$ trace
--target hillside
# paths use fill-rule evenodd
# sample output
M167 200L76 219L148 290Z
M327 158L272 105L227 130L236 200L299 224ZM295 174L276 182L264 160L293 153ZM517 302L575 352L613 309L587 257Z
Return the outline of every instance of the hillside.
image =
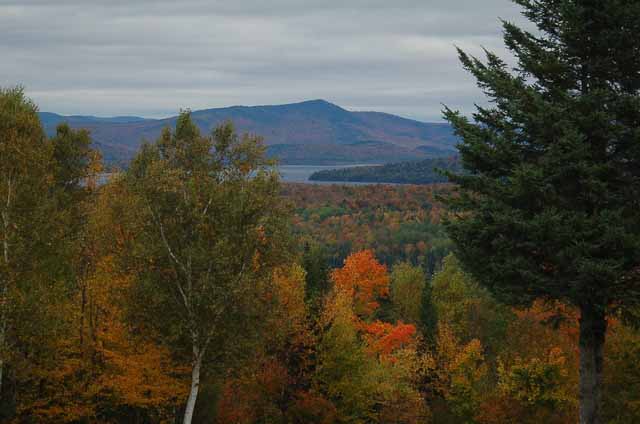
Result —
M438 172L439 169L457 172L461 170L460 164L458 158L436 158L417 161L386 164L381 166L364 166L318 171L311 175L309 179L313 181L360 182L383 183L412 184L429 184L447 182L447 177Z
M217 125L227 120L232 120L240 132L249 132L263 136L269 148L269 154L280 158L283 163L296 164L314 163L323 164L406 161L436 156L448 156L454 152L455 138L448 124L438 123L425 123L379 112L352 112L323 100L313 100L293 104L266 106L239 106L193 111L192 118L203 132L208 132ZM47 133L52 136L57 124L65 121L75 128L85 128L91 131L93 140L109 162L126 162L133 156L143 139L151 140L157 138L164 126L175 126L176 116L163 119L147 119L127 116L110 118L98 118L90 116L64 116L42 111L40 116Z

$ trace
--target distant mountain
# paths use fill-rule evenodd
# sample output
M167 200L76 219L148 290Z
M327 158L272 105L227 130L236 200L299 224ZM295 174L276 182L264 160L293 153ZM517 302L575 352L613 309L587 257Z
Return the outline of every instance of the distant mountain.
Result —
M39 115L41 120L45 126L56 125L62 122L68 122L74 125L82 125L90 123L114 123L118 124L139 122L147 120L145 118L130 116L106 117L100 117L76 115L66 116L61 115L49 112L40 112Z
M223 121L232 120L240 133L248 132L264 137L270 155L278 157L282 163L295 164L379 163L419 159L437 156L448 156L454 153L456 140L449 125L442 123L425 123L379 112L352 112L323 100L314 100L293 104L266 106L238 106L192 111L192 118L203 132L209 132ZM177 116L161 119L148 119L128 116L109 118L101 118L89 116L64 116L42 111L40 116L46 131L50 135L55 134L55 127L61 122L68 122L73 128L85 128L90 131L93 139L107 161L124 163L133 157L143 139L155 140L165 126L175 127Z

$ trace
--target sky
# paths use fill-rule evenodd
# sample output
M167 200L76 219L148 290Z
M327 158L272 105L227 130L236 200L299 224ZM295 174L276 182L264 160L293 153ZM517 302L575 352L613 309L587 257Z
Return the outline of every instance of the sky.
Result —
M22 85L41 110L59 113L105 116L126 115L164 117L176 114L181 108L200 109L238 105L282 104L321 98L351 110L370 110L390 113L424 121L441 121L442 103L469 114L475 103L483 103L483 94L459 64L455 46L480 56L482 46L508 59L503 43L500 19L524 24L519 8L508 0L105 0L0 0L0 86Z

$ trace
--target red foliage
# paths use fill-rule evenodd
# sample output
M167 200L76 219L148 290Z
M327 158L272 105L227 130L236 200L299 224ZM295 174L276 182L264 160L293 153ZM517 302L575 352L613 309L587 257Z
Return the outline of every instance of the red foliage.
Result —
M304 424L331 424L336 422L337 418L337 412L334 404L318 393L305 391L298 394L294 403L291 407L288 415L291 423Z
M416 329L414 325L410 324L406 324L399 322L395 325L389 323L378 321L368 324L363 324L363 329L367 343L372 351L382 356L388 355L392 353L396 350L411 344L415 342Z

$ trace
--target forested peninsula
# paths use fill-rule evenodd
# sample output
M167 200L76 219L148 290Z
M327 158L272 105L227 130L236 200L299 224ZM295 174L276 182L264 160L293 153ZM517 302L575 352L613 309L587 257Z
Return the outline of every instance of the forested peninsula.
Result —
M360 166L318 171L312 174L309 179L313 181L354 182L383 183L408 184L430 184L448 182L445 172L452 172L457 173L461 171L461 166L457 157L438 158L407 162L394 163L377 166Z

